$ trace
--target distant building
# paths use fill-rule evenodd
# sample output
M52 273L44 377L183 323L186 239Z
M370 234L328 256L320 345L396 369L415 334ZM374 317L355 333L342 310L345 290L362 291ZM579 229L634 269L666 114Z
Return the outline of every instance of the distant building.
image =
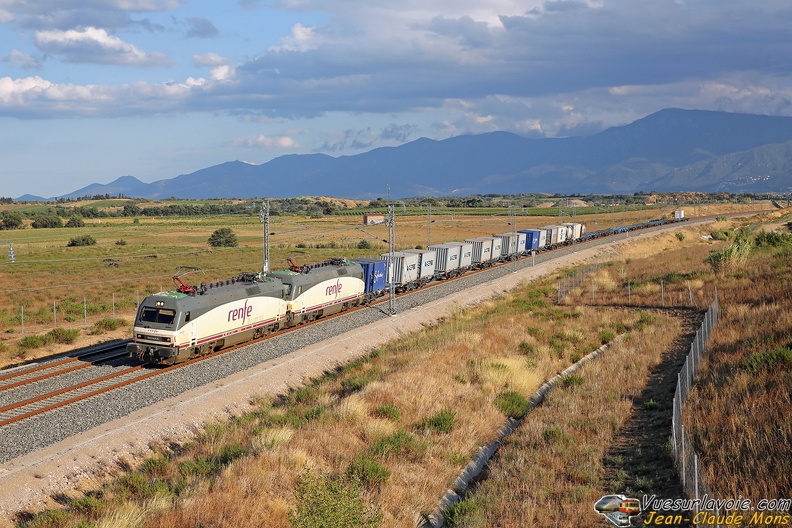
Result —
M364 215L363 221L364 225L381 224L385 222L385 215L378 213L369 213Z

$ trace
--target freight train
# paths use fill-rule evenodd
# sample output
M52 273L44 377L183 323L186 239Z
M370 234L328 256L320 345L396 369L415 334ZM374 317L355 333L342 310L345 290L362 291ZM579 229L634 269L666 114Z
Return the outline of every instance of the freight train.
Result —
M177 289L147 296L138 308L133 330L133 341L127 345L128 354L146 363L170 365L182 362L237 344L371 302L392 288L398 293L413 290L433 281L450 279L473 269L480 269L535 253L601 237L684 220L676 218L588 232L584 224L570 223L498 234L490 237L472 237L463 241L431 245L426 249L407 250L383 255L379 258L333 259L314 265L297 266L291 262L289 269L262 273L244 273L229 280L195 286L186 284L176 275Z

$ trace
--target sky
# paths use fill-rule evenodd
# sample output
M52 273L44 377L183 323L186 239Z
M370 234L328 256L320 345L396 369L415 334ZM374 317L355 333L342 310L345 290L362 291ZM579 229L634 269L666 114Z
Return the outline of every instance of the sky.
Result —
M792 1L783 0L276 0L0 0L0 196L16 198L26 193L50 198L130 174L145 182L167 179L232 160L261 164L281 155L317 153L348 156L425 137L440 140L462 134L508 131L527 137L562 137L593 134L669 107L792 116Z

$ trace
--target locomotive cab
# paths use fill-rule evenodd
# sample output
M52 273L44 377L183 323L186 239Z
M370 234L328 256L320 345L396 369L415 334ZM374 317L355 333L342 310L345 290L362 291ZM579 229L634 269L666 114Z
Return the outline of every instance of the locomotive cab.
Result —
M189 317L189 312L183 312L180 308L178 300L172 296L168 292L147 297L140 307L134 325L133 343L127 344L127 351L130 356L135 356L145 363L161 363L172 364L178 360L179 350L177 339L179 329Z

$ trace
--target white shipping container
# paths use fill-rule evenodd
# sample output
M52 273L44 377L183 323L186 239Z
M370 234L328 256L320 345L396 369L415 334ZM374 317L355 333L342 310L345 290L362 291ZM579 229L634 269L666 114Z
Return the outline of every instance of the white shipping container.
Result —
M446 244L453 245L459 247L459 268L464 269L468 269L472 265L473 247L472 243L464 242L450 242Z
M472 244L472 249L473 253L472 262L475 265L489 263L492 259L492 248L494 240L494 237L477 237L475 238L465 240L466 243Z
M540 248L544 247L550 243L550 231L545 228L539 228L538 230L540 233L539 246Z
M516 233L502 233L500 234L495 234L494 236L501 239L501 257L510 257L515 256L518 252L518 238Z
M580 223L564 223L560 225L568 227L567 234L567 239L578 240L584 233L584 225Z
M503 254L502 248L503 244L502 243L502 239L498 237L493 237L492 258L494 260L500 260Z
M448 273L457 270L460 266L460 246L447 243L444 244L430 245L428 249L435 251L436 256L435 267L435 271L438 273Z
M422 280L427 280L434 277L436 266L436 252L430 249L424 250L414 249L404 250L404 253L410 253L419 255L419 270L418 277Z
M542 229L547 229L549 234L548 239L548 244L558 244L562 243L566 241L566 236L568 231L566 227L561 225L554 225L550 226L546 226Z
M683 219L685 218L684 214L684 210L678 210L674 211L674 218L677 219Z
M387 278L388 282L397 285L407 284L417 280L419 276L419 261L420 257L418 254L402 252L394 252L394 260L390 263L390 257L388 253L381 255L381 259L389 263L388 267Z

